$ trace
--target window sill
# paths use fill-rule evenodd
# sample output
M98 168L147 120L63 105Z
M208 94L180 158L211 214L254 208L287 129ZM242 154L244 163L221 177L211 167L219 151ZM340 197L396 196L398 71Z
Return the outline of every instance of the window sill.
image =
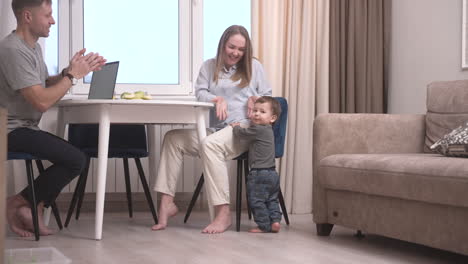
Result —
M173 100L192 101L197 101L196 97L192 95L178 95L180 96L174 95L156 95L158 96L152 95L153 100L154 99L163 100ZM88 96L86 95L67 94L61 99L87 99Z

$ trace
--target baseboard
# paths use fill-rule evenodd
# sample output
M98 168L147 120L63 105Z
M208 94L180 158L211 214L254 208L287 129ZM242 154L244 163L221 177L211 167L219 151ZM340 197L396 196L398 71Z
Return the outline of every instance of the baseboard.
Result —
M117 193L106 193L104 208L105 212L124 212L128 211L127 198L125 192L121 192ZM144 193L132 193L132 201L133 211L137 212L140 211L150 211ZM177 193L175 197L175 202L181 212L185 212L187 209L193 194L193 193L184 192L182 193ZM65 213L67 212L74 193L62 193L55 201L60 212ZM96 193L86 193L83 200L81 211L84 212L95 212L95 203ZM207 211L208 208L206 199L202 191L193 209L195 211ZM231 210L235 210L235 202L231 202ZM242 204L242 209L246 208L245 198ZM160 201L160 194L158 193L157 200Z
M123 193L106 193L104 206L105 212L120 212L127 211L128 209L126 193L122 192ZM132 193L132 204L134 212L143 211L149 211L148 204L144 193ZM59 211L63 213L68 211L68 208L72 199L73 193L63 193L57 198L56 203ZM192 197L192 193L177 193L175 197L175 202L181 211L185 211L187 209ZM84 212L91 212L95 211L95 203L96 193L86 193L83 200L81 211ZM207 210L207 200L200 197L192 210ZM160 200L159 193L158 195L158 201Z

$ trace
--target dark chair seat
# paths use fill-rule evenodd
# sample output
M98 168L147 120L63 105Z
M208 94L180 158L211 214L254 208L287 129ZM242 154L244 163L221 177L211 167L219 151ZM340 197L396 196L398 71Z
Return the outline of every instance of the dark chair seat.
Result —
M38 159L36 157L32 155L27 153L15 152L8 152L7 155L7 160L34 160Z

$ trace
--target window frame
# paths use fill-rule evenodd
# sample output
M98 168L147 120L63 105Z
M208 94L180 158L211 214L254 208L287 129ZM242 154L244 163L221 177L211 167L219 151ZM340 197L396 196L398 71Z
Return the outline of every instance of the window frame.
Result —
M118 95L126 91L142 90L154 96L169 98L187 98L191 100L195 98L194 84L199 74L199 70L203 63L204 41L204 27L203 23L204 19L203 8L204 0L178 0L179 6L179 84L116 84L115 94ZM58 2L58 39L58 62L59 72L68 65L74 53L83 48L83 0L64 1L54 0ZM89 84L84 83L82 79L68 91L66 97L85 97L89 91Z
M198 75L198 70L203 61L203 38L193 36L203 36L203 0L179 0L179 84L116 84L115 93L117 95L127 91L142 90L154 96L194 96L194 82ZM74 53L82 49L84 41L83 36L83 0L78 0L74 1L59 1L59 27L58 31L59 37L59 70L67 67ZM81 78L77 84L70 89L69 95L74 96L83 96L88 94L89 90L89 83L84 83Z

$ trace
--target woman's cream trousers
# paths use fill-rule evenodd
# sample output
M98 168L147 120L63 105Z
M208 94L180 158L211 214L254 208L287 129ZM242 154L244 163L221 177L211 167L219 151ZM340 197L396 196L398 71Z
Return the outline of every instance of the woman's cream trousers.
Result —
M232 127L228 126L223 129L214 133L207 131L208 136L199 145L197 131L194 129L178 129L169 131L164 138L160 162L154 190L168 195L175 196L177 182L182 169L183 159L183 155L188 155L201 158L208 200L210 205L215 205L229 204L229 182L226 161L233 159L248 150L248 143L234 136Z

